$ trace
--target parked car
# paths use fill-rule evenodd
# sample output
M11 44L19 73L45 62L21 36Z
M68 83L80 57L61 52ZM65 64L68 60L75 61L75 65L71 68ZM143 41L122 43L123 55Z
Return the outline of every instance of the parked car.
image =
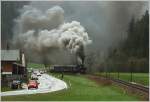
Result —
M21 88L21 81L17 80L13 80L12 84L11 82L11 87L12 89L16 89Z
M35 80L30 80L28 84L28 89L33 88L39 89L38 88L38 82Z
M44 74L44 71L40 71L40 74Z
M26 83L22 83L21 86L22 89L26 89L28 87Z
M38 80L38 78L36 74L32 74L31 77L32 80Z
M34 71L33 74L37 75L36 71L35 73Z
M41 74L39 73L37 73L37 76L41 76Z

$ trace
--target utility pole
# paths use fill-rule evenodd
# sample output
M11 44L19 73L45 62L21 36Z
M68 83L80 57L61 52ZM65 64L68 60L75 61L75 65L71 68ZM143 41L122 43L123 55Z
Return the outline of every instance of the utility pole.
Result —
M10 49L9 42L7 42L6 49L7 50L9 50Z
M117 64L118 74L118 80L120 76L119 69L119 63Z
M106 79L107 77L107 67L109 66L106 66L106 71L105 69L106 73Z
M132 79L133 75L133 67L132 69L133 65L133 62L131 60L131 65L130 69L131 67L130 71L131 69L130 81L131 83L133 79L133 77Z

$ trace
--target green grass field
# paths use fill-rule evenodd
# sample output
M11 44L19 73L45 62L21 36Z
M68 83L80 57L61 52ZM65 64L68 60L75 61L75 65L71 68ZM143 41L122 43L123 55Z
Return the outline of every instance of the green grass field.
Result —
M132 81L146 86L149 86L149 73L133 73L132 76ZM127 81L129 81L130 83L131 75L130 73L119 73L119 79ZM116 73L112 72L111 74L110 72L110 77L114 78L118 78L118 73ZM97 75L101 75L106 76L106 73L96 73ZM107 75L109 76L108 72Z
M120 100L129 101L134 101L141 100L136 96L127 94L125 91L118 87L114 85L105 86L99 85L94 81L89 79L85 76L81 75L64 75L64 81L66 81L69 87L70 88L59 91L50 93L39 94L31 95L11 96L8 96L2 97L2 101L118 101L116 100L122 101ZM56 77L60 76L55 74Z
M29 68L43 68L44 66L44 64L31 63L28 63L27 66Z

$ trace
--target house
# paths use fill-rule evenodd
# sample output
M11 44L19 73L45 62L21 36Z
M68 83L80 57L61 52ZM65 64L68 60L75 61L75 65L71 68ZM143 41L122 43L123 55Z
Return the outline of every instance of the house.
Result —
M22 80L26 79L27 75L27 71L25 61L25 57L24 53L19 50L1 50L1 70L2 78L1 83L2 85L9 84L9 82L11 82L13 80Z
M19 50L1 50L1 64L2 74L11 75L13 70L13 63L19 61L20 59L20 54Z

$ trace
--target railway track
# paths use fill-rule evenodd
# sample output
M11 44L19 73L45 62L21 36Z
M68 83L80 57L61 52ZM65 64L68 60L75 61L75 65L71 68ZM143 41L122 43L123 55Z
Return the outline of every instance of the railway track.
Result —
M136 84L137 83L134 84L130 82L122 81L124 80L115 79L111 79L112 81L125 85L129 87L131 87L135 89L137 89L144 92L149 93L149 88L142 85Z
M106 79L108 79L112 81L126 86L129 87L139 90L145 93L149 94L149 87L144 86L136 83L133 83L121 80L108 77L96 75L93 75L97 77L102 77Z

